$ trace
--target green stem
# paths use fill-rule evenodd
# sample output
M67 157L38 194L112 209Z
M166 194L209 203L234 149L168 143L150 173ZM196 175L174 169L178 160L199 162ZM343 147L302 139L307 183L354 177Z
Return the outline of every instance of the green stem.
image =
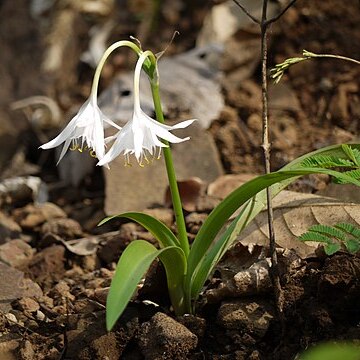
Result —
M134 43L130 41L124 40L116 42L106 49L96 68L93 80L91 91L91 97L96 101L98 89L98 86L100 78L101 72L106 61L109 56L113 51L122 46L126 46L131 48L133 50L139 55L142 53L142 50Z
M169 183L175 217L177 226L178 234L179 239L181 247L185 254L186 258L188 258L190 248L187 235L186 227L183 213L181 200L177 183L170 146L163 149L163 150L166 167ZM161 123L164 123L164 118L160 99L158 78L150 80L155 110L157 120Z

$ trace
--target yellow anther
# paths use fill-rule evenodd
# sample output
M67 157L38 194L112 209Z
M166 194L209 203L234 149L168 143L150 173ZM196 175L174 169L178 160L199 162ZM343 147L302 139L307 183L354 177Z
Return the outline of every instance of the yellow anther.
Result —
M96 158L97 157L95 151L93 150L89 150L89 153L91 157Z
M73 142L72 143L71 147L68 148L72 151L73 151L77 150L79 147L79 145L77 143Z

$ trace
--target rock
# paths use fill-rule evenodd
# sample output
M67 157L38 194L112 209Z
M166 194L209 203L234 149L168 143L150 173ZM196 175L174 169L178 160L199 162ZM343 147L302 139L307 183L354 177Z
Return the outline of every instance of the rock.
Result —
M0 184L0 204L5 203L11 205L16 205L23 204L30 202L37 202L41 203L47 201L48 196L46 184L42 182L41 178L30 176L25 177L16 177L3 180Z
M182 206L185 211L191 212L196 210L199 199L204 193L205 184L201 179L195 177L182 181L178 181L178 187L180 195L182 202ZM172 206L171 193L169 185L166 190L165 197L165 206L170 207Z
M31 246L22 240L16 239L8 242L0 246L0 260L6 264L13 267L18 267L30 261L34 252Z
M17 354L20 344L18 340L12 339L14 340L9 340L0 342L0 358L4 360L17 360L18 358Z
M189 232L193 234L197 234L201 226L204 222L206 219L208 215L204 213L198 213L195 212L191 213L185 217L186 226L187 226Z
M217 322L223 327L228 330L234 330L246 333L256 337L261 338L265 335L269 327L271 318L273 318L272 311L268 309L268 305L263 302L248 300L235 300L237 301L223 302L220 307L217 316Z
M185 315L177 317L177 321L188 328L188 329L200 339L205 336L206 326L206 320L203 318L189 314L185 314Z
M27 267L31 277L37 281L37 282L47 284L57 280L61 279L65 271L64 262L65 264L65 248L59 245L55 245L41 251L34 256L30 262Z
M46 221L59 218L66 218L67 216L65 212L61 208L56 205L52 203L44 203L42 204L29 204L23 208L15 209L13 215L15 219L20 225L23 229L33 229L38 226L43 224Z
M33 346L29 340L25 340L25 341L19 352L20 358L23 360L31 360L35 359L36 354L35 353Z
M18 302L19 309L25 312L30 312L28 313L37 312L40 308L40 307L39 303L32 298L28 297L23 297L25 298L21 298Z
M257 176L253 174L237 174L235 175L225 175L221 176L214 181L209 185L207 190L207 194L220 199L223 199L233 191L242 185L246 182Z
M196 348L198 340L196 335L189 331L187 328L165 314L158 312L149 321L142 324L138 337L138 343L146 360L177 359L185 359L190 351Z
M137 313L131 310L127 309L122 316L114 330L110 333L106 332L105 320L105 316L104 312L100 313L98 312L96 316L86 316L81 318L76 324L73 330L67 331L68 345L67 357L70 359L86 360L91 359L101 359L116 360L120 359L123 351L128 343L134 335L138 325Z
M44 235L50 233L60 236L63 240L68 240L80 237L83 235L82 229L80 224L76 221L72 219L66 218L57 218L48 221L44 223L41 229L41 233Z
M174 219L173 211L171 209L161 208L156 208L152 209L147 209L143 211L145 213L152 216L153 217L162 222L167 226L170 227L172 226Z
M42 296L42 292L39 286L29 279L24 279L24 273L0 262L0 311L7 312L11 309L11 304L14 300L19 299L25 297L38 297Z
M4 213L0 212L0 243L2 244L12 239L18 238L21 233L21 227L13 220L9 217L4 214Z
M111 172L105 169L106 189L105 212L110 215L130 211L140 211L146 208L150 208L157 204L163 204L166 189L168 185L164 161L163 158L159 160L155 160L149 165L142 168L138 166L135 159L132 159L134 166L130 167L124 167L124 159L120 156L112 162ZM191 177L197 177L206 182L210 182L216 179L223 172L222 167L215 144L211 136L202 129L195 122L190 128L176 131L176 135L181 136L191 136L190 140L180 144L175 145L172 152L178 180L187 179Z
M121 226L120 231L117 231L106 234L102 247L98 251L98 257L107 264L118 260L119 256L129 243L134 239L136 239L136 235L139 229L138 225L134 223L128 223Z

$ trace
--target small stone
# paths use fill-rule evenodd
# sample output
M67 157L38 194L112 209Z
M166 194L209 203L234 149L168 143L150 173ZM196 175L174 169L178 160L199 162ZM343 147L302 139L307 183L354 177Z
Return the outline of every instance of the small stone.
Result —
M139 230L139 226L134 223L128 223L121 226L120 231L108 233L106 237L104 235L104 241L97 254L100 260L107 264L117 261L121 253L132 240L136 239L136 235Z
M25 312L31 312L29 313L35 312L40 309L38 302L33 299L29 297L24 297L18 301L18 304L21 310Z
M33 229L47 221L58 218L66 218L67 216L65 212L61 208L56 205L52 203L47 203L40 204L29 204L23 208L15 209L13 215L15 219L20 225L24 229Z
M11 308L11 303L15 300L25 297L35 297L42 296L42 292L39 286L30 279L24 278L24 273L0 262L0 290L1 288L0 297L0 311L7 313Z
M0 353L1 359L8 360L17 360L18 358L17 354L20 343L16 340L10 340L6 341L0 342Z
M19 237L21 233L21 227L13 220L9 217L4 214L4 213L0 212L0 243L2 244Z
M46 318L45 314L41 311L39 309L36 313L36 319L40 321L44 321Z
M206 327L206 320L203 318L198 317L190 314L185 314L185 315L177 317L177 321L183 325L187 328L199 338L201 338L205 335Z
M41 229L41 234L45 235L45 234L49 233L54 234L60 237L65 240L69 240L77 238L82 236L83 234L81 226L78 222L72 219L66 218L57 218L59 219L54 219L47 221L49 222L44 223Z
M238 301L223 302L219 309L217 317L217 321L220 325L229 330L238 330L243 331L257 337L262 338L266 333L270 324L270 320L274 317L273 316L265 303L257 301L257 302L249 300L236 300Z
M0 246L0 261L1 261L13 267L18 267L30 261L34 252L31 246L22 240L16 239L8 242Z
M24 344L20 350L19 353L21 359L24 360L31 360L35 359L35 352L32 345L30 341L26 340L25 340Z
M75 299L75 296L70 293L70 288L68 284L65 281L61 280L54 286L54 287L51 292L50 295L52 298L66 298L72 301L76 300Z
M158 312L149 321L142 324L138 337L138 343L145 358L150 360L173 359L186 359L189 352L196 348L198 340L196 335L191 332L184 326L170 317L162 313Z
M173 219L174 217L173 212L171 209L163 208L156 208L152 209L145 209L143 212L155 218L165 224L166 226L171 227L173 223L174 220Z
M33 279L36 279L37 282L49 284L53 281L60 280L64 273L65 273L65 269L64 265L65 261L65 250L63 246L55 245L41 251L34 256L30 262L28 266L28 271Z
M14 323L18 323L18 321L15 315L11 313L6 313L5 316L10 322Z

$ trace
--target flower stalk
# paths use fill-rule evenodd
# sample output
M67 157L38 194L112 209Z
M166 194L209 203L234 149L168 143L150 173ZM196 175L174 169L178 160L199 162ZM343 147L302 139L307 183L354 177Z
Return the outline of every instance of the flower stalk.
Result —
M163 149L164 157L171 195L178 233L178 237L180 242L181 247L185 254L187 259L189 252L189 244L187 234L185 221L183 213L181 200L176 178L170 146ZM160 99L159 84L159 80L156 74L157 78L155 81L151 81L151 88L155 111L157 120L163 124L164 122L164 118Z

